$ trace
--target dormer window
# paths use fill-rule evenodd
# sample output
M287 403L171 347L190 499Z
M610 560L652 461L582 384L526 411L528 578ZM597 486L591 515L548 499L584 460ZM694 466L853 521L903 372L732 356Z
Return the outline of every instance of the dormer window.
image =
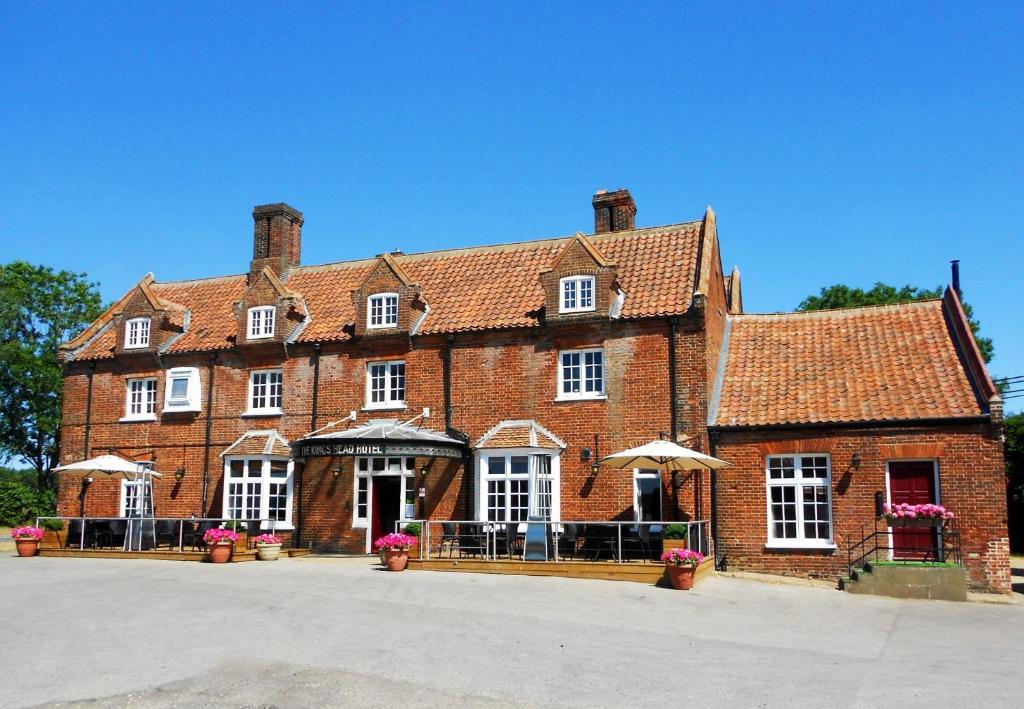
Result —
M594 276L573 276L560 279L560 313L584 312L595 310L594 289Z
M273 337L274 333L276 308L272 306L251 307L248 311L248 339L257 339Z
M398 327L398 293L382 293L370 296L368 300L368 319L367 326L369 329Z
M124 349L135 349L148 347L150 342L150 318L131 318L126 323L125 340Z

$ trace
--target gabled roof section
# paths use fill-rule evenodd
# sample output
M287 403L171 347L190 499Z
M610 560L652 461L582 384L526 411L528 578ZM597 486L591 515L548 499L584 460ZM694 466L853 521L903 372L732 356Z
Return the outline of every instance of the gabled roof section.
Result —
M577 245L583 248L595 262L599 267L613 267L615 264L607 259L598 249L591 240L586 237L582 232L578 232L572 237L571 237L548 268L543 269L541 273L556 270L563 259Z
M402 266L398 262L392 254L388 253L384 253L378 259L375 266L369 272L358 287L361 288L376 275L377 271L383 267L389 268L394 275L403 285L412 287L416 284Z
M276 273L268 266L264 266L254 280L251 286L247 289L246 294L253 289L257 287L261 278L266 280L279 298L298 297L297 293L291 290L284 284Z
M746 427L805 424L873 422L984 417L988 413L987 403L979 400L948 323L946 309L941 299L902 304L813 312L729 316L729 329L722 356L725 360L712 397L709 425L725 427Z
M533 448L562 449L566 448L566 443L543 426L533 420L506 420L499 423L482 436L475 444L473 448L482 449L511 448Z
M290 445L288 440L275 429L247 431L222 453L220 457L258 455L267 455L288 458L290 454Z

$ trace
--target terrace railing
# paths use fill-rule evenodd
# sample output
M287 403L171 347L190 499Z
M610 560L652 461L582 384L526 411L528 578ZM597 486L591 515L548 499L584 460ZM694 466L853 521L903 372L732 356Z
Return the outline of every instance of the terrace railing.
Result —
M201 549L206 548L201 536L205 531L236 520L231 518L203 517L149 517L40 516L36 518L36 526L48 528L47 522L62 522L62 530L50 530L67 535L61 543L62 549L74 545L80 550L88 548L120 548L130 551L149 542L156 548L167 545L169 549L184 552L186 546ZM261 531L274 532L277 524L275 520L262 519L258 520L240 520L245 523L259 523Z
M403 520L395 523L395 532L412 523L420 525L420 541L412 556L419 559L472 557L490 560L509 559L548 561L659 561L664 542L664 530L669 525L681 525L687 528L687 547L710 557L709 523L706 519L686 522L672 521L545 520L501 521L454 520Z

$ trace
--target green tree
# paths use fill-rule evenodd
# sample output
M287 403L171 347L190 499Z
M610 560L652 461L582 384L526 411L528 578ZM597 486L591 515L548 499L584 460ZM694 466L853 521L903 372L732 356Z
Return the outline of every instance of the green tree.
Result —
M877 281L872 288L866 290L841 284L837 284L821 289L820 294L807 297L796 308L801 311L805 311L870 306L933 299L942 297L943 288L927 289L905 285L901 289ZM994 353L994 347L992 339L980 336L980 323L973 316L973 310L965 300L963 306L980 351L985 362L990 362Z
M1011 501L1018 503L1024 503L1024 413L1019 413L1006 418L1004 422L1004 448L1008 489Z
M0 461L22 460L34 469L40 491L53 487L51 470L59 458L59 432L63 383L62 368L57 355L58 344L69 339L100 315L101 303L96 284L88 281L85 275L17 261L0 266L0 402Z

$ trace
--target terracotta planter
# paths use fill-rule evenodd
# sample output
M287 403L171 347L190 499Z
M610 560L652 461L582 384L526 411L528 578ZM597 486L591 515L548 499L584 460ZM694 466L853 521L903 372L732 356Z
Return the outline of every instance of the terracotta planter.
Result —
M38 549L40 545L40 540L34 539L16 539L15 541L19 557L30 557L34 556L38 553Z
M48 549L57 549L61 548L61 539L57 531L47 530L44 533L44 537L41 544L41 548Z
M688 541L685 539L663 539L663 551L668 551L674 549L679 549L683 550L688 548Z
M408 550L385 550L385 563L389 571L402 571L406 568L408 561Z
M669 577L673 587L678 590L689 590L693 587L696 568L696 566L677 566L671 565L667 566Z
M230 542L220 542L209 546L209 558L212 563L227 563L231 559L234 549L234 545Z
M282 546L282 544L273 544L257 543L257 552L259 560L264 561L278 560Z

